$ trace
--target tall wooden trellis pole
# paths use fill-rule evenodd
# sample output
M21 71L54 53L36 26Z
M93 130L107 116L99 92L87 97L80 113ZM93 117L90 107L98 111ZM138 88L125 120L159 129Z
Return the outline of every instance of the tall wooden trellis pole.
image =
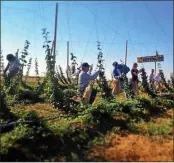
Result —
M53 51L54 65L54 73L55 71L55 67L56 53L55 55L56 51L56 45L57 41L56 43L57 35L57 24L58 10L58 3L56 3L56 7L55 18L55 26L54 35L53 48L52 46Z

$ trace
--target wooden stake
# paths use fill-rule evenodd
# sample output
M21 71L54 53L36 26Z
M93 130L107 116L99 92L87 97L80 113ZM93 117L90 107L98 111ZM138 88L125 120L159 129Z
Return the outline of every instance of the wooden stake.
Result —
M55 25L54 38L54 48L53 52L54 62L54 72L55 70L55 58L56 46L56 42L57 36L56 38L57 34L57 22L58 8L58 3L56 3L56 7L55 20Z
M127 49L128 41L126 41L126 47L125 60L125 66L127 63Z
M157 62L155 60L155 77L156 75L156 64ZM155 56L157 56L158 55L156 50Z
M69 63L69 41L67 41L67 69L68 71Z
M51 51L51 56L54 48L54 41L53 39Z
M173 79L174 77L174 51L173 53Z

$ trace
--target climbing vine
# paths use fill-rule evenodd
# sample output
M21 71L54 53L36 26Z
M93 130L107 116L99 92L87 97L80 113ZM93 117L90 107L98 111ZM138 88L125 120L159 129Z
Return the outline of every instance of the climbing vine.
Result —
M144 68L143 67L141 74L142 83L143 89L149 96L154 98L155 97L157 96L153 88L149 86L149 84L147 78L148 78Z
M99 50L98 57L98 62L97 66L99 70L100 71L99 76L98 84L99 86L102 90L102 94L103 98L109 100L113 98L112 93L112 91L108 84L108 83L105 76L105 70L103 64L104 60L103 59L103 53L101 51L102 49L100 47L100 42L98 42L98 52Z

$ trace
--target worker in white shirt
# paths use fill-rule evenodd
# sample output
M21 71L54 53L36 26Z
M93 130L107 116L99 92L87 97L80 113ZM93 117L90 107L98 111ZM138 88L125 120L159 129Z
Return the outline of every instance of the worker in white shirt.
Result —
M91 87L89 88L93 90L87 90L86 89L87 87L91 85L88 85L91 83L89 82L95 79L96 79L99 74L100 71L98 71L91 75L88 73L90 65L89 64L85 62L85 63L82 64L82 72L80 73L78 83L79 87L79 91L81 95L84 95L84 92L86 95L86 90L87 92L91 92L90 95L89 102L92 104L94 101L97 94L97 90Z
M79 83L79 88L80 92L84 92L87 86L89 85L90 81L96 79L99 74L99 71L98 71L91 75L89 74L88 73L90 65L87 63L83 63L82 66L82 71L79 76L78 85Z
M160 95L162 90L162 85L161 80L160 71L155 78L155 80L154 78L155 82L156 90L160 92Z
M161 80L160 74L159 72L155 78L155 81L159 83Z
M19 72L20 68L20 63L17 56L16 57L12 54L8 54L6 58L8 60L8 64L5 69L4 72L4 76L6 76L10 78L14 76Z

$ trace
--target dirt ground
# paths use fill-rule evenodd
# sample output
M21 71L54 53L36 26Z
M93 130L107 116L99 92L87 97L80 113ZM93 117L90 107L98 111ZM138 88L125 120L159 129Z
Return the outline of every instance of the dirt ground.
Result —
M145 136L130 134L131 135L123 136L117 136L117 135L112 137L109 144L104 145L100 146L97 146L92 149L91 150L89 154L89 158L92 159L99 157L101 157L106 161L120 162L123 161L173 161L174 154L173 151L174 151L173 146L173 140L165 140L162 142L157 141L153 141L149 138Z

